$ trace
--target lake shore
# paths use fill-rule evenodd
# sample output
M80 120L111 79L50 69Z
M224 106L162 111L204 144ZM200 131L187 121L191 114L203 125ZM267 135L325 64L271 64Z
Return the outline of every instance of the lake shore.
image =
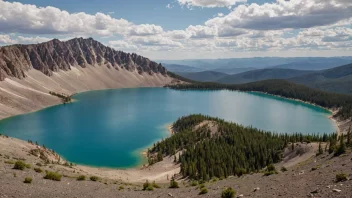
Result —
M77 67L72 67L72 70L68 71L61 71L55 72L53 76L49 77L37 70L29 70L26 74L27 78L23 79L12 78L10 77L0 82L0 119L33 112L52 106L62 104L62 99L56 96L49 94L49 92L62 93L65 95L71 95L84 92L96 90L145 87L162 87L173 82L174 78L157 73L150 75L146 73L139 74L138 72L132 72L124 69L116 70L109 69L108 67L89 67L85 68Z
M93 167L82 165L73 166L73 169L78 173L89 175L95 175L99 177L106 178L114 180L119 180L129 182L143 182L146 180L150 180L150 181L154 180L163 183L167 183L169 177L180 172L180 166L173 163L174 158L170 156L171 157L165 157L163 161L155 164L151 166L145 166L141 165L141 167L132 168L126 169L102 168ZM172 135L174 132L172 125L168 124L164 127L168 133ZM339 126L343 123L333 118L330 118L335 122L337 126ZM25 141L22 141L22 143L18 143L23 147L27 147ZM147 154L145 151L141 153L145 155ZM338 128L338 133L340 133L339 127Z
M285 97L277 95L270 94L266 92L252 91L248 91L254 93L258 93L267 95L281 98L289 100L291 100L304 103L310 105L318 107L326 110L333 114L327 117L334 122L337 130L336 131L337 135L339 136L343 134L347 134L348 127L351 125L352 125L352 120L340 120L334 116L337 115L337 114L339 110L337 109L330 109L316 104L298 99Z
M9 158L20 159L24 159L26 163L31 164L32 167L38 163L44 164L43 163L40 157L32 155L32 150L37 150L44 151L46 158L48 158L50 162L50 168L63 174L64 175L77 175L97 176L100 178L119 181L135 183L142 183L147 180L152 181L156 181L162 183L168 183L170 178L174 175L179 173L180 169L179 164L175 164L173 156L165 157L163 161L157 163L152 166L149 166L137 168L122 169L106 168L100 168L82 165L65 165L65 160L57 154L48 149L42 147L16 138L8 137L2 135L0 138L0 153L4 156L9 156ZM0 169L3 164L2 162L0 165Z

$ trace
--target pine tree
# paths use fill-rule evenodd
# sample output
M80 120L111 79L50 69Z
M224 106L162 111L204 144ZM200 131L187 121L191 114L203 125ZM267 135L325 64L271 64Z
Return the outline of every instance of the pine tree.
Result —
M347 135L347 144L348 146L352 146L351 143L351 127L350 125Z
M341 135L340 138L340 142L338 147L337 148L336 152L333 154L336 156L338 156L344 153L345 153L345 144L343 135Z
M321 144L321 142L319 142L319 147L317 155L319 155L323 154L323 150Z

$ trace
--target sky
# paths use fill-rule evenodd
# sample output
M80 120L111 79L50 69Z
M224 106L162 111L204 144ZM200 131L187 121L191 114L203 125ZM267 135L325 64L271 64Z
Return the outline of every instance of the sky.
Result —
M117 50L132 52L157 60L237 58L242 57L265 57L269 56L286 57L315 56L352 56L352 0L44 0L28 0L8 1L0 0L0 46L15 44L28 44L44 42L56 38L64 41L76 37L93 38Z

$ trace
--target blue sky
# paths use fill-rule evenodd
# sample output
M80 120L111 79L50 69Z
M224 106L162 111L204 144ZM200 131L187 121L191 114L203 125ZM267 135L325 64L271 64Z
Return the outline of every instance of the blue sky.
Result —
M160 25L166 30L180 29L184 29L191 25L196 25L201 24L219 13L229 13L229 8L204 8L196 7L191 10L181 6L179 6L177 2L173 0L102 0L44 0L17 0L8 2L20 2L26 4L32 4L45 7L48 6L53 6L71 12L85 12L90 14L94 14L98 12L109 14L116 18L123 18L138 24L142 24L146 23ZM265 0L251 0L247 3L256 3L265 2ZM167 9L166 7L169 3L172 7L172 9Z
M36 43L56 38L64 40L80 36L85 37L91 37L119 50L138 53L154 59L212 58L250 57L255 56L327 56L352 55L352 31L351 27L352 15L352 2L348 0L276 0L269 1L261 0L101 0L44 0L31 0L9 1L0 0L0 45L5 45L19 43Z

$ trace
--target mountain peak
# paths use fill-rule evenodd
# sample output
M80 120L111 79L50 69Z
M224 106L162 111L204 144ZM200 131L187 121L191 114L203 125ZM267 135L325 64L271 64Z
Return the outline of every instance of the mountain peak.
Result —
M54 39L50 41L38 44L26 45L19 45L7 46L0 48L0 80L3 80L7 77L26 78L26 72L30 69L35 69L40 71L49 76L60 70L71 70L71 67L86 67L105 66L109 68L118 70L123 69L133 72L154 74L155 73L159 73L166 75L167 71L163 66L144 57L136 54L132 54L114 50L91 38L85 39L81 37L65 41Z

